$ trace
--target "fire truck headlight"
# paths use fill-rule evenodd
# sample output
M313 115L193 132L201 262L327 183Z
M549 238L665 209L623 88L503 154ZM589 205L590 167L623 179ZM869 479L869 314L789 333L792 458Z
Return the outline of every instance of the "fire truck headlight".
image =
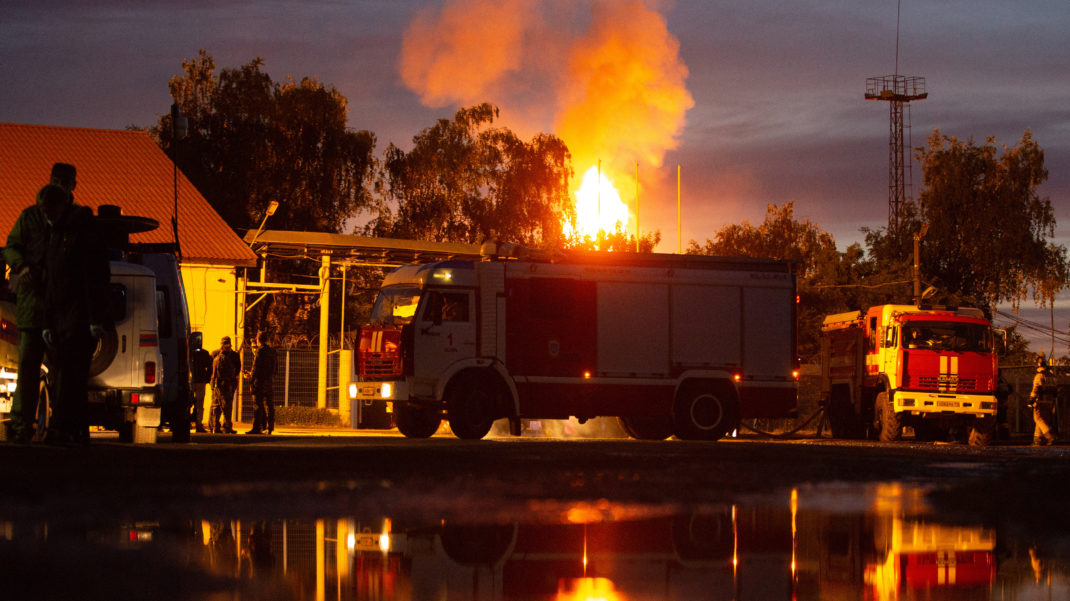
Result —
M391 398L393 393L392 386L390 383L385 383L382 385L381 392L382 398L388 399Z
M983 401L979 404L982 410L994 410L996 403L989 401Z
M357 395L358 388L356 383L350 383L348 387L348 394L350 399L355 399Z

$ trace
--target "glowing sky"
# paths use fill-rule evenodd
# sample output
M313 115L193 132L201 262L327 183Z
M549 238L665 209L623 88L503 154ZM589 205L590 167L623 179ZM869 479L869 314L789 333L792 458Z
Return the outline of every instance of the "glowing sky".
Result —
M703 241L726 223L761 222L767 203L795 202L796 213L833 234L841 247L861 239L860 226L880 227L887 221L888 151L888 106L863 100L866 77L892 74L896 67L896 1L854 2L843 0L647 0L644 6L662 16L687 70L685 85L693 101L672 149L664 150L661 168L641 163L643 185L642 230L661 229L663 251L676 251L675 166L683 172L683 239ZM448 2L421 0L316 0L155 2L7 0L0 5L0 122L112 128L152 125L170 106L166 82L203 46L215 57L217 67L236 67L259 55L274 80L312 75L336 88L350 100L350 126L376 133L379 153L391 142L406 148L412 136L458 107L448 98L430 99L439 106L428 107L402 77L399 65L404 36L418 17L434 22ZM1040 190L1055 203L1061 244L1070 241L1070 6L1065 0L1033 0L1025 4L1000 0L903 0L901 8L898 73L926 77L929 98L911 106L911 142L920 146L933 127L961 138L995 136L1000 143L1014 144L1028 127L1045 150L1050 179ZM523 61L502 63L512 74L508 85L492 86L484 99L500 105L505 122L519 130L552 129L559 113L543 80L565 64L547 33L580 35L590 27L591 3L568 0L500 0L487 6L538 12L545 28L526 31L526 42L546 50ZM914 192L920 187L920 171L914 171ZM473 4L479 0L453 0L453 5ZM481 13L471 15L478 33Z

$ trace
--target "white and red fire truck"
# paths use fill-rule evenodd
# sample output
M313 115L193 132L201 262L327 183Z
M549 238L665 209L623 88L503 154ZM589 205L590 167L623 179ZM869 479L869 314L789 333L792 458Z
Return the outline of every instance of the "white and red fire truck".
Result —
M946 436L955 428L974 445L988 445L996 426L998 365L991 325L979 309L947 306L879 305L865 312L852 312L827 316L824 321L821 344L821 395L833 436L839 438L878 438L883 441L900 440L904 426L911 426L918 440L934 440Z
M636 438L717 440L736 428L741 417L791 417L796 411L796 281L790 263L772 260L679 255L570 252L541 260L503 258L496 245L485 245L483 261L449 261L400 267L386 277L372 311L370 324L361 329L351 397L365 404L389 403L398 429L408 437L431 437L445 417L456 437L482 439L497 419L508 418L512 434L520 435L521 420L618 417L626 433Z

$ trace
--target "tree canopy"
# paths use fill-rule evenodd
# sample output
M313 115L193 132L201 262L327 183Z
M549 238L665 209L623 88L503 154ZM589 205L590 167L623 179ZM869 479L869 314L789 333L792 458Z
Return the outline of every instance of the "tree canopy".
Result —
M392 144L387 148L377 187L380 196L379 215L369 226L369 231L379 235L440 241L459 241L473 243L490 238L531 246L556 247L563 243L562 224L572 210L568 189L572 172L569 151L560 139L548 134L539 134L526 143L507 128L491 127L499 111L494 105L483 104L457 111L452 120L442 119L413 138L413 147L408 153Z
M994 138L987 138L983 144L958 139L934 130L927 140L927 146L916 151L923 171L923 187L916 206L908 202L901 218L903 235L895 240L885 231L871 232L867 239L874 260L905 273L912 260L913 235L924 233L920 241L921 279L939 290L938 297L947 302L975 305L990 311L1002 301L1016 305L1029 296L1042 304L1051 302L1070 276L1065 248L1051 242L1056 222L1050 200L1040 197L1036 188L1048 178L1043 152L1028 129L1015 147L997 146Z
M275 220L294 230L339 232L347 218L370 203L365 184L374 166L375 135L366 131L350 131L347 127L347 100L336 89L309 78L276 84L262 69L263 61L259 57L238 68L216 71L214 59L202 48L197 58L182 61L183 73L170 79L170 93L189 122L188 138L177 143L172 139L171 116L166 114L151 131L163 147L230 226L238 231L257 227L269 202L279 202Z

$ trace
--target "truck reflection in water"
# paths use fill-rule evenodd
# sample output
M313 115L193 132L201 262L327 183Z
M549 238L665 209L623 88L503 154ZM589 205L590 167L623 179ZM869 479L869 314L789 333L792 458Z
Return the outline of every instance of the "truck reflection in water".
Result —
M926 508L922 491L893 485L871 487L859 498L859 489L793 491L781 498L675 513L658 506L624 510L610 503L564 505L553 511L531 505L532 520L506 524L466 523L452 519L368 516L321 519L142 521L113 526L0 522L0 560L18 559L15 565L30 571L25 580L41 583L74 551L82 558L77 566L64 565L79 599L124 599L123 591L151 591L151 599L417 600L456 600L652 601L668 599L758 601L877 601L1070 598L1064 550L1054 538L1041 544L1009 525L993 526L943 523ZM152 567L124 572L126 580L91 577L115 569L116 565ZM36 598L59 598L67 589L47 583ZM123 582L122 588L108 588L107 582Z

